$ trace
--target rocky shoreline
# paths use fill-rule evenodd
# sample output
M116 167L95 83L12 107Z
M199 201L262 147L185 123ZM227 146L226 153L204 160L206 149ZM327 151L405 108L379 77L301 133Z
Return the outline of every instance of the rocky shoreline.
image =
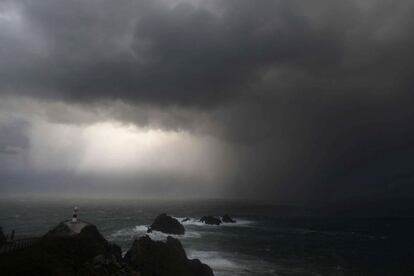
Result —
M87 224L77 233L68 227L66 223L62 222L39 239L37 243L28 248L0 255L0 267L2 275L96 275L143 276L157 275L210 276L214 275L210 267L196 259L188 259L180 240L168 236L165 242L151 240L147 235L134 240L131 247L123 257L119 246L109 242L102 236L95 225Z
M95 225L79 220L75 222L68 220L60 223L29 247L4 254L0 254L0 271L6 275L84 275L155 276L181 275L186 276L210 276L214 275L211 268L197 259L189 259L181 243L178 239L168 236L166 241L155 241L146 235L133 240L131 246L124 256L122 256L121 248L116 244L108 242L101 234ZM168 234L181 235L185 233L185 228L178 220L165 214L160 214L148 228L148 232L159 231ZM207 224L219 225L222 220L211 216L206 216L199 220ZM222 217L224 222L235 222L227 215ZM5 242L3 234L1 242Z

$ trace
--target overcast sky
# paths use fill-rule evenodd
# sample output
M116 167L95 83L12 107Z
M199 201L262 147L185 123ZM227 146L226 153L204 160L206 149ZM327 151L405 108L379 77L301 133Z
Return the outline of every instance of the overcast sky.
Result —
M173 0L67 0L0 0L0 193L81 193L136 196L235 197L290 202L319 201L365 197L400 197L414 194L414 77L414 2L409 0L312 0Z

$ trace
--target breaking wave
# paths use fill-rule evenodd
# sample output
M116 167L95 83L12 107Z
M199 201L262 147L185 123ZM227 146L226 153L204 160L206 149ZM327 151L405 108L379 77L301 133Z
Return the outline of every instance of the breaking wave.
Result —
M146 225L138 225L134 227L121 229L114 232L111 236L112 239L116 239L129 240L134 238L138 238L142 236L148 235L151 239L156 240L161 240L161 241L165 240L169 236L180 239L191 238L200 238L201 234L195 231L186 231L184 235L177 235L167 234L157 231L152 231L151 233L147 233L147 229L148 229Z
M208 225L202 222L197 218L191 218L189 217L187 221L182 221L188 217L173 217L175 218L181 223L185 226L187 225L190 226L196 226L219 227L225 226L236 227L249 227L253 225L254 223L254 221L253 221L242 219L235 218L236 222L234 223L225 223L223 222L220 226L214 225Z

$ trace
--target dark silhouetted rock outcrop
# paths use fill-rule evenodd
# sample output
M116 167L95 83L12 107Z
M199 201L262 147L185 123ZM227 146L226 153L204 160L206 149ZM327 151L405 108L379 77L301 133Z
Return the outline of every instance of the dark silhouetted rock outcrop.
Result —
M172 217L165 214L160 214L155 220L150 227L151 228L147 231L149 232L154 231L159 231L168 234L172 234L181 235L185 233L185 229L183 225L176 219Z
M204 224L213 225L219 225L223 222L220 219L212 216L203 216L200 220L200 221L206 223Z
M54 238L60 237L64 237L69 236L74 234L74 233L65 223L61 222L55 227L46 233L45 237L48 238L49 238L56 237Z
M226 216L225 214L222 218L222 221L225 223L235 223L236 221L230 217L230 216L226 214Z
M193 260L189 260L190 267L193 275L196 276L197 275L204 276L210 276L214 275L212 269L207 265L203 263L198 259L191 259Z
M105 276L114 275L135 275L133 270L123 263L121 256L121 252L119 247L106 241L94 225L89 224L83 227L78 234L74 233L63 222L50 231L44 236L34 245L25 249L9 253L3 255L0 259L1 274L8 275L101 275Z
M167 276L175 275L184 276L213 276L212 269L198 260L189 260L179 240L171 237L167 238L166 242L154 241L147 236L142 237L134 242L131 248L122 259L120 246L110 243L102 236L94 225L83 222L75 225L67 221L56 226L32 246L0 255L0 274L9 276L18 275L28 275L91 276Z
M168 237L166 242L151 240L147 235L139 239L135 240L132 246L125 255L124 260L127 264L135 270L140 272L142 276L150 276L154 275L163 276L177 275L184 276L212 276L213 274L212 270L207 265L203 264L198 260L189 260L179 240L171 237Z

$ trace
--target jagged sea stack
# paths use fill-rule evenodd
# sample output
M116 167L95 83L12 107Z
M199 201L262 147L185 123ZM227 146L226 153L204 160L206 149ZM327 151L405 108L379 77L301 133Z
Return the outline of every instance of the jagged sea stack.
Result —
M159 231L168 234L182 235L185 233L185 229L183 225L176 219L164 213L159 215L151 225L149 230L148 231L148 232L155 231Z
M219 225L223 222L220 219L212 216L203 216L200 220L200 222L202 222L209 225Z

